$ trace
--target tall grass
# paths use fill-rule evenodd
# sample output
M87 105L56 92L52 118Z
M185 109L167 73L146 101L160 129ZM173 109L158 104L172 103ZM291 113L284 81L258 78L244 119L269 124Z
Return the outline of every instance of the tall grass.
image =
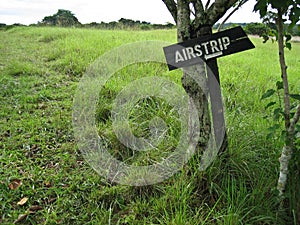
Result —
M81 77L90 63L109 50L127 43L146 40L160 40L176 43L176 34L175 30L139 31L109 31L78 29L48 28L18 28L0 33L0 150L0 224L11 224L22 214L29 214L22 222L28 224L180 224L292 224L292 218L284 217L277 217L278 210L275 190L279 165L278 160L283 142L277 134L267 138L269 128L274 121L269 116L271 112L265 110L265 102L260 100L262 93L274 86L280 75L277 59L276 45L271 43L263 44L261 39L253 39L256 49L222 58L219 61L221 84L226 112L226 119L229 143L229 156L220 156L206 171L198 172L197 157L193 159L178 173L163 183L145 187L120 186L107 181L94 172L84 160L76 146L72 130L72 110L74 94ZM119 80L117 75L108 82L102 92L96 115L99 130L110 137L114 146L112 154L121 159L130 159L132 153L118 142L111 129L110 112L113 100L123 87L136 79L146 76L160 75L180 84L181 73L177 71L171 73L165 72L167 66L154 63L142 65L133 65L118 72L125 79ZM147 127L153 117L160 115L170 124L176 125L177 114L172 112L169 105L158 99L146 99L139 102L132 112L131 124L136 135L145 136L149 135ZM300 93L299 69L298 64L299 60L300 44L294 44L292 51L286 52L292 93ZM21 180L23 184L14 191L8 186L16 179ZM172 149L175 142L163 143L161 149ZM17 204L23 197L29 197L28 202L22 206ZM29 208L35 205L40 206L40 210L28 213ZM139 160L147 164L147 155L140 155ZM176 128L170 136L170 140L176 139ZM157 152L157 157L161 157L162 152Z

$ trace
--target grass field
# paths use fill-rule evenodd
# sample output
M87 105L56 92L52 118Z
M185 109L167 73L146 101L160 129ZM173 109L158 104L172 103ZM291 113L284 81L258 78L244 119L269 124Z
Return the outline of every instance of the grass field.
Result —
M0 224L12 224L17 221L23 224L128 224L132 225L151 224L184 225L193 224L218 224L222 225L253 224L293 224L293 218L278 213L276 185L279 171L279 158L283 142L278 131L270 135L268 128L275 124L272 115L273 108L265 110L268 100L260 100L263 93L271 88L275 88L276 81L281 79L277 56L276 45L271 43L263 44L261 39L253 38L256 49L221 58L219 62L221 84L226 112L226 119L229 142L229 157L217 159L205 172L199 172L195 163L191 162L177 174L163 183L145 187L137 187L123 186L110 183L98 175L83 158L75 143L72 125L72 114L73 100L77 86L87 67L102 54L118 46L136 41L157 40L176 43L176 30L134 31L107 31L80 29L46 28L17 28L0 32L0 215ZM112 139L114 145L112 154L122 159L126 159L127 150L114 139L109 120L112 100L124 85L138 78L159 74L179 84L181 75L178 71L170 74L166 72L166 65L152 63L147 65L134 65L121 71L124 79L119 81L117 76L103 89L102 98L97 111L98 126ZM131 113L138 119L132 121L137 130L137 135L144 135L146 125L138 126L149 119L149 111L154 114L156 110L173 124L177 115L163 114L163 110L171 111L169 106L164 106L162 102L149 108L149 102ZM292 50L287 52L287 63L292 93L300 93L299 64L300 43L295 43ZM164 143L162 148L172 148L175 143Z

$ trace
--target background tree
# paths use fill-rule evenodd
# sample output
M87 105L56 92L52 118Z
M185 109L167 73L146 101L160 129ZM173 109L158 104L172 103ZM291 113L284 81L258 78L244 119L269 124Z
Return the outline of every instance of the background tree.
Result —
M51 16L47 16L42 20L42 24L46 25L55 26L60 26L65 27L76 26L80 25L80 23L73 13L71 11L62 9L59 9L57 13Z
M224 16L227 11L242 0L218 0L212 1L208 0L205 5L203 0L162 0L170 12L177 26L177 36L178 42L180 42L195 38L206 36L212 34L212 28L215 23ZM200 87L185 71L182 80L182 84L188 94L194 101L198 111L201 128L200 133L201 138L198 144L200 148L207 142L210 131L210 122L208 110L208 104L206 96L202 88L207 89L205 84L207 78L207 84L209 87L212 82L210 75L206 78L206 65L210 67L218 82L219 82L219 73L216 59L211 59L204 66L204 64L197 68L201 71L197 71L203 82ZM223 119L223 111L221 97L221 90L215 90L210 93L210 98L214 100L214 106L219 107L212 112L212 117L216 118L221 116ZM215 121L214 127L224 128L224 118L223 121ZM222 151L224 151L227 145L225 136L225 141L223 142Z
M283 1L275 0L257 0L254 10L260 12L261 17L268 21L275 22L277 30L275 35L278 42L279 60L281 71L282 82L277 82L277 89L283 89L284 93L283 95L284 107L283 111L285 128L284 135L285 140L280 159L280 171L277 188L278 189L281 202L281 210L284 203L287 185L289 183L289 204L290 212L294 218L294 224L300 224L300 198L299 191L300 185L299 181L300 175L300 151L295 147L296 135L295 128L300 116L300 105L298 101L294 112L292 111L291 98L298 100L300 100L300 94L290 94L287 69L285 57L285 48L291 49L291 36L284 28L284 22L289 22L289 26L290 28L294 27L299 20L300 14L300 0L287 0ZM275 91L269 90L264 97L271 96ZM290 182L286 182L288 177Z
M251 23L247 24L244 28L247 34L258 35L262 37L267 36L272 32L273 32L271 28L267 25L263 23Z

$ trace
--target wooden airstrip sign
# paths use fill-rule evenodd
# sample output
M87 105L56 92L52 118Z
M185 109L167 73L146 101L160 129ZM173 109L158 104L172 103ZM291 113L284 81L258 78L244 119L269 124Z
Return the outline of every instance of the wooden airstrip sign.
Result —
M206 61L210 59L216 58L251 49L255 47L246 34L244 30L240 27L230 29L216 33L209 36L193 39L180 43L165 47L164 46L164 51L166 59L168 64L169 70L173 70L179 68L190 66L197 64L202 60Z
M254 48L255 47L241 27L236 27L204 37L193 39L180 43L165 47L164 46L164 51L169 70L195 65L204 61L208 62L209 60ZM212 78L208 75L208 87L210 91L210 98L213 122L214 130L217 146L223 142L223 138L222 131L224 131L226 136L224 115L223 111L222 98L220 87L216 87L215 83ZM218 67L210 69L213 71L218 73ZM214 74L218 81L219 83L219 78L218 74Z

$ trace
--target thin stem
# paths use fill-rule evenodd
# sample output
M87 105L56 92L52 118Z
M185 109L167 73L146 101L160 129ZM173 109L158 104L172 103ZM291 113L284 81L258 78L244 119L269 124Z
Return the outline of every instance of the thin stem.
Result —
M170 12L175 22L176 24L177 22L177 5L175 1L173 0L162 0Z
M287 73L287 67L285 62L284 45L284 37L283 20L282 18L283 14L281 10L282 9L278 9L278 18L277 22L278 30L278 42L279 54L279 58L282 76L284 91L284 111L285 125L286 131L288 131L290 126L290 104L289 87ZM289 141L291 140L286 140Z
M295 126L298 122L300 117L300 103L297 107L296 112L290 124L289 132L294 133L295 131Z

